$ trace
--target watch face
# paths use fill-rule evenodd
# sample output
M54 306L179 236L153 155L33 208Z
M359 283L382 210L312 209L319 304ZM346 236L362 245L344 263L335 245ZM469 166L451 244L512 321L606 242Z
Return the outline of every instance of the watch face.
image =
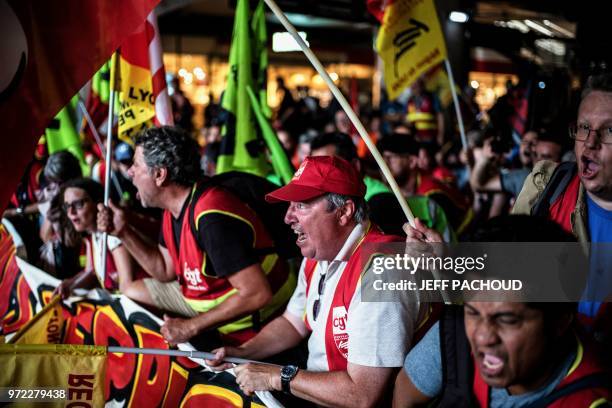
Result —
M281 376L286 377L290 377L294 376L297 370L297 367L293 366L283 366L281 370Z

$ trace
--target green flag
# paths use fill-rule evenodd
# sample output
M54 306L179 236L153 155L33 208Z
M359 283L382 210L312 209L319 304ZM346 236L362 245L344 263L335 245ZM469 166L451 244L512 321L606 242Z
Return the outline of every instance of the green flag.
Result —
M93 76L91 82L91 88L93 93L99 98L101 102L107 104L109 99L110 91L110 61L104 64Z
M252 32L249 17L249 0L238 0L235 17L229 60L230 69L228 75L227 84L222 101L222 108L229 114L222 131L223 135L217 167L217 174L235 170L247 172L261 176L265 176L270 169L263 153L263 142L258 137L257 130L247 93L247 86L254 87L255 83L253 76L253 58L260 58L261 54L255 56L256 48L250 39L255 38ZM260 68L260 63L254 65Z
M78 131L75 122L75 105L79 95L75 95L69 104L64 107L55 117L49 126L46 128L45 133L49 154L64 150L70 151L79 161L84 175L89 174L89 168L86 163Z
M265 19L265 5L263 0L258 3L253 15L251 23L251 28L253 33L254 51L254 55L258 60L257 71L255 81L255 86L259 91L259 106L262 113L269 119L272 117L272 111L269 107L267 101L267 68L268 64L267 45L267 31Z
M280 178L285 185L290 182L295 171L280 143L280 142L269 121L265 116L258 103L255 95L249 86L247 90L250 101L259 126L266 144L270 152L270 158L274 171Z

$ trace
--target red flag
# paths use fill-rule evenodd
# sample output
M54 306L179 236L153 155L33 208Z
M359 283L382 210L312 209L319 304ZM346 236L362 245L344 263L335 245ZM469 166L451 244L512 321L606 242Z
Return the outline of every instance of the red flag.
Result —
M165 72L162 57L161 43L154 10L149 15L144 23L121 44L120 53L120 88L119 99L121 107L119 113L119 138L131 144L135 135L141 130L151 126L151 119L155 125L173 125L172 111L165 78Z
M10 40L0 42L0 122L1 126L0 173L4 176L0 189L0 209L5 207L35 149L37 141L51 120L79 89L84 85L119 46L125 37L133 32L143 22L159 0L59 0L55 1L10 0L0 3L0 37Z
M393 2L393 0L367 0L366 3L368 11L381 23L383 22L384 13L387 5Z
M161 45L161 40L157 23L156 11L152 11L147 18L147 24L153 28L154 35L149 44L149 59L152 78L152 85L155 102L155 113L156 111L155 122L156 125L172 125L174 124L171 104L165 76L165 69L163 63L163 55Z

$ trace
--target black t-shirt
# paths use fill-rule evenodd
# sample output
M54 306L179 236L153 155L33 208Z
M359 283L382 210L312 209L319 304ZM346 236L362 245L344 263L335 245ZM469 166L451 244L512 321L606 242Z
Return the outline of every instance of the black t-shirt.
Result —
M205 273L210 276L227 277L247 267L259 262L256 251L253 247L254 234L250 226L243 221L225 214L212 212L202 216L198 221L196 238L199 246L206 255L206 262ZM178 218L172 217L172 227L175 246L180 249L180 236L183 222L190 200L187 199ZM160 232L159 241L160 245L167 247L162 232Z

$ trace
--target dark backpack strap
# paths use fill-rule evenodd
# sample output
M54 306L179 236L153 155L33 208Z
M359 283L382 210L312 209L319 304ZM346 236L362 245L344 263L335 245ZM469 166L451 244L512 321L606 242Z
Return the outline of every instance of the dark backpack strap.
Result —
M195 190L192 194L191 200L186 215L188 218L191 233L195 238L201 250L203 250L203 244L198 233L197 227L195 223L195 207L198 200L205 191L212 187L216 185L211 178L207 177L202 180L196 185Z
M606 373L600 372L585 376L562 387L554 391L546 397L533 402L524 408L542 408L550 406L554 402L559 399L585 389L594 388L609 388L611 385L611 379Z
M445 306L440 321L440 340L443 376L443 386L440 398L437 403L437 407L471 407L476 405L472 396L473 370L473 364L468 340L465 334L463 308L462 306Z
M556 167L550 179L542 193L532 208L531 215L537 216L548 217L550 207L565 190L577 172L577 166L575 162L563 162Z

